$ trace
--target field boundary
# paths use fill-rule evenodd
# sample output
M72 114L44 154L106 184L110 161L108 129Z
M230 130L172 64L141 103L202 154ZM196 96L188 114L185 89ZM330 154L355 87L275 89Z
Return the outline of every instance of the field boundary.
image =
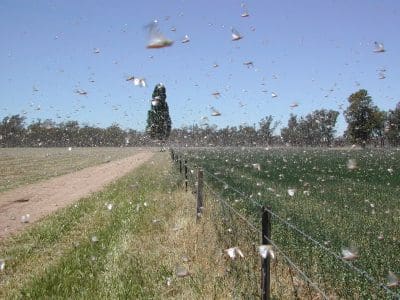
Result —
M196 191L196 210L197 214L196 218L200 218L206 191L216 202L228 209L249 228L259 236L263 242L261 244L271 245L273 250L283 258L288 266L298 274L306 283L309 289L313 290L317 297L327 299L335 298L335 296L326 291L308 277L305 271L295 264L291 258L274 242L270 235L265 235L266 229L263 227L257 226L231 205L205 181L203 183L203 172L208 177L223 184L224 188L231 190L245 199L252 202L255 206L259 208L261 214L267 213L269 218L273 218L294 231L310 243L324 251L338 262L345 265L349 269L356 274L365 278L378 289L383 290L387 295L396 299L400 299L400 295L391 290L388 286L378 281L366 271L356 266L350 261L346 260L321 243L298 227L272 211L270 207L266 207L257 202L248 195L219 178L210 172L202 166L196 165L192 165L184 155L177 155L171 148L171 159L179 168L179 173L184 176L185 189L188 190L188 183L191 182ZM268 264L267 269L269 272L270 256L269 254L266 259L262 258L259 268L261 272L262 283L261 290L262 299L270 299L269 291L271 287L263 285L266 280L269 284L271 274L265 272L265 264ZM293 293L296 299L299 295L295 284L293 284ZM292 284L294 282L293 274L290 271ZM264 218L261 223L265 223ZM271 231L271 226L267 230ZM191 169L190 173L187 168Z

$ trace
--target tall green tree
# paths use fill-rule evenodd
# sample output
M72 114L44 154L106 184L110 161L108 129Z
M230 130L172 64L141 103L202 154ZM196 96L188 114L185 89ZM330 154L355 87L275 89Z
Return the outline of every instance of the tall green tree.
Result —
M114 123L111 126L107 127L104 131L104 138L103 145L108 146L121 146L125 144L125 137L126 135L124 131L120 128L118 124Z
M319 146L330 146L333 140L335 131L335 127L339 113L339 112L332 110L320 109L322 110L316 110L306 116L304 120L301 120L300 125L301 128L306 128L307 132L307 136L303 137L303 140L306 141L306 145Z
M344 114L348 125L346 134L351 141L352 142L360 145L364 148L369 141L373 135L374 131L381 127L382 121L382 115L377 107L373 103L372 99L368 94L367 90L362 89L352 94L348 99L349 105Z
M25 117L18 115L13 115L9 117L8 116L4 118L0 124L0 146L10 147L14 147L19 145L25 134L24 121L25 123Z
M320 110L316 110L304 117L302 117L298 120L296 115L290 115L287 127L283 128L281 132L281 136L284 142L292 145L303 146L330 146L334 140L335 127L339 113L338 111L322 109Z
M380 144L380 146L384 146L384 142L385 136L384 132L385 128L385 124L387 117L388 113L377 108L374 112L374 121L375 125L372 132L372 137L376 146Z
M166 101L166 90L164 85L160 83L155 86L154 90L152 95L151 108L148 112L147 125L146 130L152 139L165 140L169 137L171 130L171 118L170 118L168 105Z
M260 120L259 125L259 137L261 138L261 142L263 143L270 144L272 140L274 131L275 131L279 124L278 120L274 122L273 118L274 117L270 115Z
M281 133L281 137L284 143L286 143L292 145L298 145L299 143L299 135L298 137L299 129L299 124L297 118L297 116L293 114L290 114L287 127L282 128Z

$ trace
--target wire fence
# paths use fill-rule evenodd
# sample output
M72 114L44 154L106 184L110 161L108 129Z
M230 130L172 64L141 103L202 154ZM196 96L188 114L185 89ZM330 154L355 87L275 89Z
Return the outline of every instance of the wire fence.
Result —
M244 215L239 212L232 206L228 202L224 200L222 196L213 190L209 185L205 183L205 185L210 193L227 207L239 218L242 219L247 226L256 233L257 233L264 238L273 246L275 251L280 254L289 265L295 269L297 273L319 293L325 299L329 299L327 295L301 270L299 266L298 266L286 255L284 251L279 248L270 238L263 234L261 230L255 225L248 220ZM264 207L262 208L266 210L271 213L271 210Z
M387 285L380 282L372 276L366 271L356 266L351 262L346 260L297 226L289 222L269 208L267 208L248 195L202 167L190 163L184 158L177 156L171 149L171 159L179 165L180 174L184 174L186 191L190 182L191 186L198 186L198 178L196 178L196 170L201 169L209 180L221 183L225 189L228 189L250 202L261 210L265 210L278 222L289 228L323 252L332 259L341 264L359 276L364 278L377 289L383 291L385 296L390 299L400 299L400 295L390 289ZM315 292L309 295L310 298L325 299L336 298L332 291L332 286L329 291L325 290L328 288L323 282L317 282L308 276L306 271L293 261L289 254L284 251L272 238L266 236L260 228L243 213L238 210L231 204L206 181L203 182L208 194L212 196L214 200L220 203L223 207L227 209L249 229L254 233L268 241L268 244L272 245L274 250L284 261L289 268L290 275L293 269L296 273L307 286ZM294 298L299 298L298 291L294 288ZM291 276L293 285L297 285L293 281L293 276Z

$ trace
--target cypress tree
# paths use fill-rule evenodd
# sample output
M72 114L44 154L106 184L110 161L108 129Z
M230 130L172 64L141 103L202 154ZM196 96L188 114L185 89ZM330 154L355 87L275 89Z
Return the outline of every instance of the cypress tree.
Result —
M166 91L165 87L161 82L155 86L152 96L151 104L151 108L148 112L147 125L146 130L152 139L165 140L169 137L171 130L171 118L170 118L168 105L166 101Z

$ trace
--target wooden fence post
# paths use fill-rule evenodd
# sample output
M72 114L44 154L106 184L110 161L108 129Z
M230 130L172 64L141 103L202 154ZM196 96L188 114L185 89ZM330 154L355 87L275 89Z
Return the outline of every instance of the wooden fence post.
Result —
M185 184L185 192L189 191L188 190L188 173L187 160L184 160L184 168Z
M197 192L196 211L196 222L201 216L201 215L203 207L203 171L202 169L198 169L197 174Z
M180 156L179 158L179 171L181 175L182 173L182 161Z
M270 300L270 255L269 252L265 259L261 258L261 292L262 290L261 299L264 300ZM262 207L262 237L261 241L262 245L269 245L271 237L271 216L270 212L272 207Z

